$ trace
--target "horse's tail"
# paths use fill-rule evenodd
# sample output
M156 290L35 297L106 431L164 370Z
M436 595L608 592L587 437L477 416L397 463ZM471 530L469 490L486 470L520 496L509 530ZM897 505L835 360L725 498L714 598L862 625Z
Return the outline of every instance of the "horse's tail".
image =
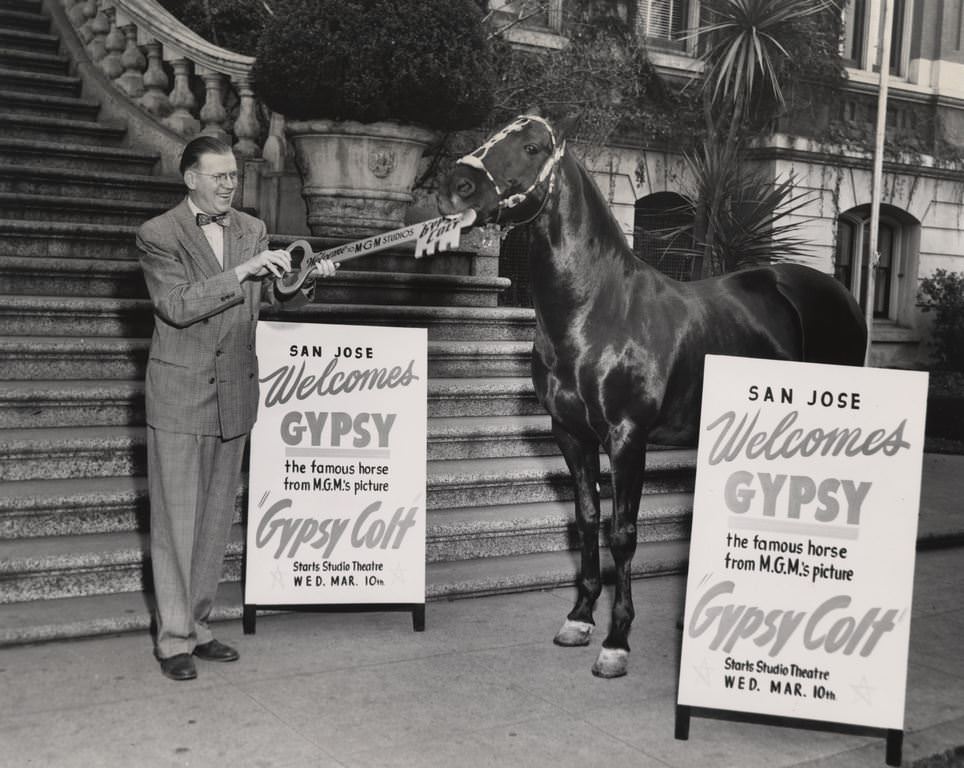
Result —
M866 351L867 328L863 313L853 296L841 283L831 276L809 267L795 264L781 264L773 267L777 275L777 288L795 310L798 318L802 342L802 361L808 362L849 365L863 365Z

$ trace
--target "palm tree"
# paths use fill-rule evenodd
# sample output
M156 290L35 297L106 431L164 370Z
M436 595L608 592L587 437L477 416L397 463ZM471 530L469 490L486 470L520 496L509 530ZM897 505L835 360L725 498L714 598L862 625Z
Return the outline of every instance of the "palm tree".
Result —
M752 258L759 258L764 233L787 235L790 225L782 224L774 228L775 223L803 204L799 196L793 196L792 178L767 191L763 177L743 170L750 126L765 125L786 108L780 75L790 57L789 51L797 22L837 8L833 0L704 0L705 23L694 32L701 46L704 71L702 90L705 137L701 153L690 161L697 178L699 197L695 213L694 238L702 252L701 277L712 275L715 265L725 267L738 260L733 243L753 244ZM736 208L755 211L756 231L751 239L739 231L750 222L734 214L734 200L742 200ZM796 254L797 243L782 239L782 257ZM734 183L746 184L742 191Z

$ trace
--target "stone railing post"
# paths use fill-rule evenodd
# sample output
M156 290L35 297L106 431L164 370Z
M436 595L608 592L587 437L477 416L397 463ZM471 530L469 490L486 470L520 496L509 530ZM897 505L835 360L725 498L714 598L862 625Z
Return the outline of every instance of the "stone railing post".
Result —
M258 104L251 85L250 72L254 59L211 44L183 25L155 0L60 0L70 21L92 59L111 82L136 104L186 140L200 133L219 137L231 144L241 159L261 156L262 129L258 117ZM204 96L202 105L195 96L197 78L202 81Z
M201 123L192 115L196 108L196 101L190 86L191 63L186 57L171 62L174 74L174 86L169 98L173 111L163 122L169 127L187 138L191 138L199 132Z

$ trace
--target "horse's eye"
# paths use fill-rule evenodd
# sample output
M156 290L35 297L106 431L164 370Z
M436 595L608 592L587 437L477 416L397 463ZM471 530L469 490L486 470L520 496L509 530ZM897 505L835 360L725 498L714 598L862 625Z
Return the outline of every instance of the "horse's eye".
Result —
M524 150L527 154L534 155L539 153L539 147L534 144L530 143L525 145Z

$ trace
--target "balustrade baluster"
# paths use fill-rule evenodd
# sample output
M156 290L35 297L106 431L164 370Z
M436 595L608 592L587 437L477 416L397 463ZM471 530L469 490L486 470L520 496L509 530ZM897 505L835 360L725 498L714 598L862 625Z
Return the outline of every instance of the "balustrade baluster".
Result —
M106 40L107 36L110 31L110 23L103 9L97 0L91 0L90 5L94 5L95 13L89 21L88 28L90 39L87 45L88 52L92 61L98 63L107 55Z
M188 59L181 58L172 62L174 73L174 86L169 98L173 111L162 121L177 132L187 136L194 136L200 131L200 123L192 114L196 107L196 102L189 83L191 63Z
M70 19L75 24L78 35L82 43L86 48L93 38L93 34L90 29L90 24L96 15L97 9L95 0L78 0L78 2L71 10Z
M257 117L255 99L249 76L244 75L235 77L235 83L240 99L239 113L234 125L234 131L237 141L234 147L235 152L242 157L251 158L257 157L260 153L257 141L260 135L260 127Z
M124 66L122 62L122 55L126 47L126 37L116 24L116 8L110 7L104 11L109 23L109 31L104 42L107 54L99 61L102 70L110 80L116 80L124 71Z
M284 130L285 124L285 117L279 113L271 112L267 137L264 144L262 156L266 162L270 170L274 172L280 172L284 170L286 164L287 148Z
M137 27L133 24L129 24L120 29L126 38L126 45L121 58L123 72L116 83L132 98L137 99L145 93L144 73L147 65L145 57L137 45Z
M144 92L138 102L151 114L159 118L164 118L171 114L173 109L167 91L169 84L168 78L163 67L162 56L162 45L155 40L146 44L147 57L148 61L143 77Z
M202 134L216 137L230 144L229 135L225 129L225 124L227 120L227 112L224 105L226 79L224 75L214 72L207 72L202 77L205 87L205 102L201 109L199 114L203 127L201 131Z

